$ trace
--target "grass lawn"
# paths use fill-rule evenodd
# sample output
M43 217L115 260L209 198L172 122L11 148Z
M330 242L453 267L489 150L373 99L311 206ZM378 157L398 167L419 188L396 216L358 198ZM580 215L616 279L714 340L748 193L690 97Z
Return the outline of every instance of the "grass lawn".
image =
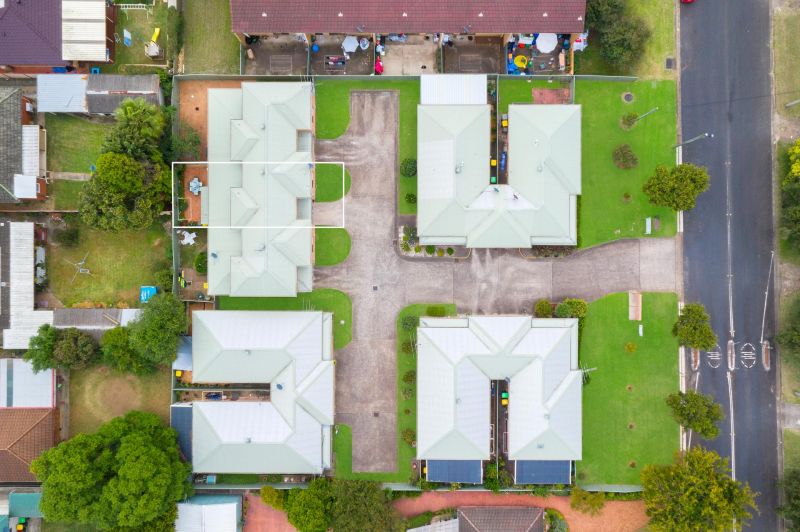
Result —
M145 10L133 9L117 9L116 33L122 38L124 29L131 33L131 46L126 46L121 42L116 45L114 63L97 65L103 73L139 74L156 73L163 70L167 60L175 55L177 51L178 40L176 23L178 12L173 12L171 16L166 2L156 1L151 8ZM153 60L144 53L144 45L150 41L156 27L161 28L158 43L164 51L165 59Z
M322 288L314 290L309 293L301 293L295 298L271 297L273 298L257 297L240 298L223 296L217 298L219 310L315 310L331 312L334 314L333 332L335 349L341 349L349 343L352 337L352 304L348 295L338 290Z
M70 403L69 412L70 436L80 433L94 432L101 425L111 419L133 410L141 410L156 413L165 424L169 424L169 409L171 402L171 370L165 367L153 374L145 376L119 373L105 366L98 366L93 368L70 371L69 394Z
M322 139L334 139L345 133L350 120L349 113L350 106L349 93L353 90L399 90L399 160L410 158L416 159L417 149L417 109L420 87L418 79L398 80L386 80L371 78L367 80L326 80L316 82L315 88L316 136ZM399 177L398 204L400 214L416 214L416 205L406 201L406 194L411 193L416 194L417 186L416 177L411 178Z
M66 114L57 114L47 113L46 118L47 140L47 162L48 170L58 172L90 173L92 168L100 154L100 149L105 137L113 125Z
M638 322L628 320L628 293L615 293L589 304L589 312L582 327L580 339L580 362L582 367L598 369L590 373L590 381L583 387L583 460L577 463L577 484L639 484L640 469L645 465L670 463L678 446L679 428L665 402L666 396L678 390L678 342L671 334L671 327L677 316L677 295L664 293L643 293L643 337L638 336ZM624 347L630 342L637 344L635 352L629 354Z
M774 50L776 109L780 114L790 117L800 117L800 104L786 109L785 104L800 98L800 57L794 49L794 42L800 22L800 10L793 10L786 9L776 11L774 17Z
M416 354L403 354L402 343L415 340L416 330L407 331L400 326L404 317L426 315L426 309L431 306L443 306L447 316L456 315L456 306L452 304L415 304L404 308L398 315L396 323L397 333L397 418L398 472L374 472L364 473L352 471L352 431L348 425L337 424L334 439L334 447L336 471L335 477L347 479L364 479L382 482L408 482L412 475L410 465L415 459L416 451L402 439L403 430L410 429L416 432L417 411L416 398L416 382L409 384L403 382L403 376L408 372L417 368ZM414 391L409 399L403 397L403 388L410 388Z
M248 484L254 484L259 482L260 478L258 474L219 474L217 477L217 484L237 484L241 485Z
M783 429L784 449L784 471L795 469L800 469L800 430Z
M627 13L639 17L650 30L651 35L646 43L640 59L632 68L620 70L612 68L604 62L600 56L599 50L598 35L596 31L590 31L589 46L586 50L575 54L576 68L576 74L621 75L634 75L647 79L675 79L677 75L677 70L666 70L665 61L667 57L676 57L675 44L674 3L661 0L625 0Z
M146 230L115 233L93 230L76 220L69 222L78 224L80 229L80 240L78 246L67 248L50 243L47 250L47 268L50 291L67 307L85 302L102 303L109 307L124 304L132 307L137 306L140 286L154 284L156 271L168 267L167 253L170 246L170 237L158 223ZM90 269L91 275L75 275L74 264L86 257L86 267Z
M537 88L559 89L563 87L558 81L549 82L545 79L533 79L529 77L524 78L521 77L517 78L502 78L499 80L498 95L498 113L501 115L507 113L509 104L514 103L533 103L532 89Z
M240 47L239 42L231 31L230 4L229 0L192 0L185 4L183 12L184 18L184 61L186 73L240 74Z
M575 102L582 105L582 187L578 225L579 247L587 247L612 240L645 236L645 218L660 218L660 228L652 232L653 237L673 236L676 231L676 213L670 209L651 205L641 188L658 164L673 166L675 161L674 146L676 139L676 86L674 81L620 82L579 80L576 84ZM617 168L612 161L612 150L622 144L629 144L640 160L637 168L625 170ZM660 109L644 118L628 132L619 126L620 118L629 111L641 114L656 107ZM635 99L631 104L624 103L621 97L624 92L631 92Z
M800 266L800 246L789 241L787 232L778 231L779 245L779 256L781 260ZM790 167L790 162L788 154L791 143L787 142L778 142L776 146L776 155L777 161L776 170L778 179L781 180L788 175Z
M59 179L54 181L51 185L51 195L55 195L55 210L77 210L79 202L79 194L84 185L84 181L75 181Z
M318 226L315 230L315 266L329 266L341 263L348 257L351 247L351 241L350 236L347 230L342 228L331 228Z
M349 192L351 185L351 175L341 164L321 163L315 164L315 201L322 202L332 202L340 199ZM342 182L342 175L344 171L344 188Z

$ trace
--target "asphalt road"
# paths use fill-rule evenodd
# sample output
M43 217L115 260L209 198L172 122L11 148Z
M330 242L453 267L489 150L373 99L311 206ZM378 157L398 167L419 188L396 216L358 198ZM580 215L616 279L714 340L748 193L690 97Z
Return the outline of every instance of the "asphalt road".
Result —
M693 4L681 5L681 103L683 139L688 139L707 132L715 135L684 146L683 160L708 167L711 178L711 189L700 197L696 209L685 216L684 268L686 301L700 301L706 306L721 344L720 367L703 352L698 386L704 393L712 393L727 413L719 439L700 443L728 457L734 452L735 478L748 482L759 495L756 500L760 511L750 523L751 530L777 531L778 479L775 363L768 372L761 363L760 344L765 296L773 244L770 117L769 0L699 0ZM773 291L771 287L766 312L764 338L771 341L774 335ZM737 360L728 385L727 341L734 340ZM730 436L730 403L733 407L734 437ZM757 356L753 361L742 355L750 350L751 343Z

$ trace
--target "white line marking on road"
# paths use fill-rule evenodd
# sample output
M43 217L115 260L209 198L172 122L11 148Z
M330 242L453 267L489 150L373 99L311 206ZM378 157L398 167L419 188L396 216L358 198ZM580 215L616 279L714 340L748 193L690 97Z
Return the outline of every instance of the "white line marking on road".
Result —
M766 287L765 292L764 307L762 315L762 320L760 342L763 346L764 341L764 337L765 321L767 305L771 276L773 268L774 258L775 253L774 250L770 252L771 254L770 264L768 274L768 278Z
M755 347L750 343L745 343L742 347L740 351L740 357L743 367L747 369L751 369L756 363L757 357Z
M735 436L734 411L732 395L732 372L727 373L728 394L729 400L730 422L731 453L731 471L732 479L736 481L736 471L735 448Z
M728 293L729 315L729 332L732 339L735 335L733 303L733 273L732 232L732 215L733 217L731 190L731 182L732 176L730 159L725 161L726 181L726 220L727 242ZM730 150L730 142L727 149Z
M706 351L707 359L707 363L712 369L716 369L720 367L721 363L721 350L720 345L716 344L713 351Z

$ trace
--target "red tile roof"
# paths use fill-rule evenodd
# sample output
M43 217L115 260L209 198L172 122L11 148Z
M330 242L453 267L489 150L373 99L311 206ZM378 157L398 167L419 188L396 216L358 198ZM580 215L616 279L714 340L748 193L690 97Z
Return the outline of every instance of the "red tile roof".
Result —
M428 33L438 32L455 33L528 33L537 32L574 33L583 31L586 0L440 0L436 1L426 0L231 0L232 31L254 34L273 33Z
M44 451L54 446L57 441L58 429L58 418L56 409L41 408L0 408L0 436L0 482L35 482L37 478L29 471L30 463Z

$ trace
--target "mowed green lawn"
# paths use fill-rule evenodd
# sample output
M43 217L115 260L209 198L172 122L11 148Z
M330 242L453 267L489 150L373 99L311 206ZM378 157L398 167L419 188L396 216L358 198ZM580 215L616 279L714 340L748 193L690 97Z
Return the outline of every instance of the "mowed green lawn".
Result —
M795 469L800 469L800 430L783 429L784 451L784 471Z
M332 312L334 316L333 331L335 349L341 349L349 343L352 337L352 303L348 295L338 290L322 288L308 293L299 293L297 298L274 297L234 297L222 296L217 298L219 310L311 310Z
M507 113L509 105L513 103L538 103L533 101L532 89L559 89L564 87L557 81L550 82L545 79L534 79L530 77L516 78L502 78L499 80L498 95L498 111L500 115Z
M240 74L240 45L231 29L230 0L193 0L185 3L183 12L184 22L184 55L185 73Z
M635 238L645 236L646 217L658 218L660 226L657 231L653 225L652 236L673 236L676 231L676 213L670 209L651 205L641 188L659 164L670 166L675 165L676 121L676 85L674 81L619 82L578 80L576 84L575 102L582 106L582 190L579 213L579 247L586 247L621 238ZM616 167L612 159L612 151L621 144L629 144L639 160L637 168L624 170ZM623 130L619 124L623 115L632 111L641 115L658 106L658 110L642 119L630 131ZM622 101L622 94L631 91L635 100L629 104Z
M84 118L66 114L57 114L47 113L46 118L47 142L47 162L48 170L56 172L90 173L91 166L95 164L105 137L114 124L109 123L102 123L95 120L90 121Z
M452 304L414 304L403 308L396 319L397 339L397 421L398 470L390 472L373 472L365 473L352 471L352 432L349 426L337 423L334 439L335 471L336 478L353 479L363 479L381 482L408 482L412 475L410 464L415 460L416 450L402 439L403 430L409 429L416 432L417 415L416 382L410 384L403 381L403 376L408 372L417 370L417 361L416 352L403 352L403 343L414 342L416 337L416 329L409 331L402 328L403 317L412 316L425 316L429 307L443 307L447 316L456 315L456 306ZM403 394L403 388L414 390L412 396L406 400Z
M797 31L800 26L800 10L782 10L776 12L774 18L774 63L775 75L776 111L782 115L795 118L800 117L800 103L788 108L784 107L788 103L800 99L800 56L794 48Z
M399 92L399 161L408 158L417 158L417 107L420 97L420 85L418 79L398 80L386 80L371 78L366 80L334 80L326 79L316 82L315 92L316 134L318 138L325 139L337 138L346 132L350 119L350 90L393 90ZM406 201L406 194L411 193L416 194L417 186L416 178L399 177L398 205L400 214L416 214L416 205Z
M340 199L349 192L351 185L351 175L342 164L334 163L315 163L315 201L320 202L332 202ZM344 187L341 179L344 174Z
M577 484L640 484L639 473L646 464L665 464L671 462L679 443L679 428L665 402L665 398L679 389L678 364L678 343L671 333L671 328L677 317L677 295L665 293L643 293L642 311L644 336L638 334L639 322L628 320L628 293L615 293L591 303L581 331L580 344L580 367L594 370L589 373L590 381L583 387L583 460L577 462ZM629 342L636 345L632 354L625 350Z
M315 228L315 266L329 266L338 264L346 260L350 252L351 246L351 240L347 229L330 227L319 226Z
M79 195L85 183L84 181L76 181L59 179L54 181L51 185L50 195L55 196L55 210L77 210L79 205Z
M170 236L158 222L146 230L124 231L117 233L94 230L76 220L69 223L78 225L80 233L79 245L69 248L55 244L52 240L47 249L47 268L50 291L67 307L86 302L99 303L109 306L123 304L133 307L138 305L139 288L143 285L154 285L156 271L170 267L166 253L170 245ZM91 275L81 274L75 275L76 268L74 264L86 258L85 267L90 270Z

